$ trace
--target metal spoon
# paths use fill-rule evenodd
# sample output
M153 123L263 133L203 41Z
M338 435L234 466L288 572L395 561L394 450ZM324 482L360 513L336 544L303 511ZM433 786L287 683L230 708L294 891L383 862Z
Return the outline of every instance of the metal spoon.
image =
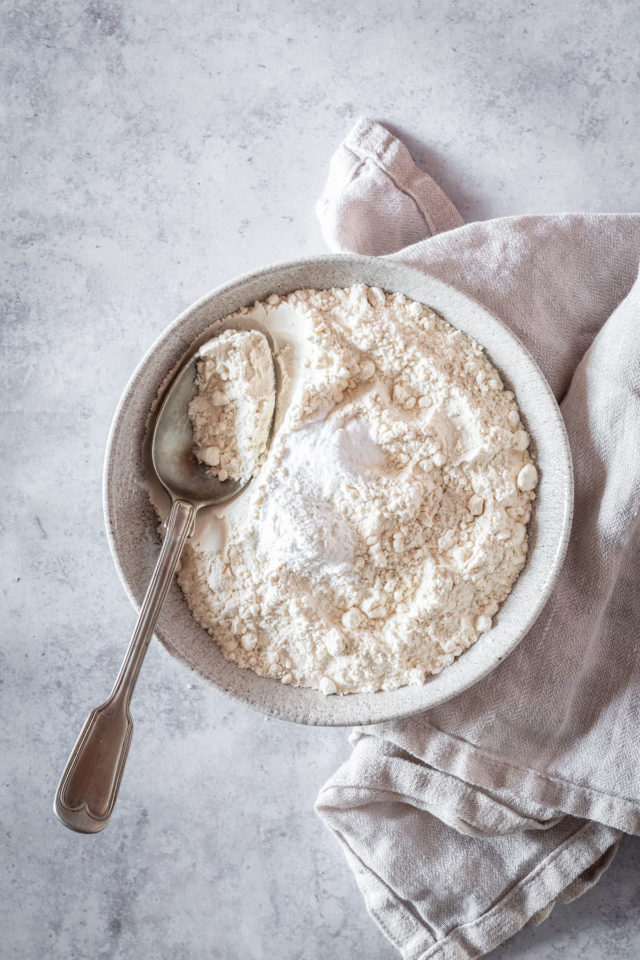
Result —
M54 811L63 824L77 832L96 833L106 826L114 808L134 727L128 707L148 645L187 538L193 533L196 514L201 507L222 504L238 494L250 481L219 480L209 475L193 453L193 433L186 406L196 393L196 354L183 366L173 382L159 410L152 439L151 458L157 476L171 497L172 507L165 523L166 531L159 558L141 607L137 623L113 689L107 701L91 712L72 751L55 796Z

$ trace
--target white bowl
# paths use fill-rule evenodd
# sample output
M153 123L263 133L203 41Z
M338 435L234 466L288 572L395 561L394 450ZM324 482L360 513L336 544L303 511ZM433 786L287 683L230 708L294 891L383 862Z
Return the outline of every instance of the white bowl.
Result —
M168 650L222 691L264 713L287 720L320 725L366 724L409 716L454 697L489 673L513 650L533 624L546 602L562 562L570 531L573 502L573 479L570 451L562 418L552 393L538 367L510 331L476 302L436 278L386 259L337 255L312 258L267 267L225 284L189 307L164 331L139 364L125 390L114 417L106 453L104 476L104 508L108 539L120 577L134 606L138 609L159 552L156 517L148 498L143 465L144 441L151 410L156 408L160 388L196 345L206 340L220 320L244 305L274 293L285 294L300 288L346 287L358 282L404 294L428 305L483 346L515 396L532 438L531 452L541 474L531 522L527 563L494 621L496 625L448 667L421 686L404 687L393 691L324 697L319 691L290 686L259 676L225 659L213 638L194 620L176 581L170 589L155 633Z

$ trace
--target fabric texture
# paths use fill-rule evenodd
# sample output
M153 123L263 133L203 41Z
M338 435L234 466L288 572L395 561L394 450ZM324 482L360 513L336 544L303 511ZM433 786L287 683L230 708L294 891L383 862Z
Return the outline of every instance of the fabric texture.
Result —
M475 958L491 950L526 924L544 921L556 902L574 899L595 883L613 859L622 832L640 834L640 592L636 578L640 565L640 293L640 215L571 215L515 217L465 225L442 191L414 165L405 147L379 124L361 118L331 160L329 182L316 208L330 248L391 257L434 275L472 296L511 328L539 363L560 404L571 444L575 475L575 512L568 554L551 597L530 633L500 667L456 699L409 720L355 729L351 737L352 755L320 791L316 809L342 845L372 916L407 960Z

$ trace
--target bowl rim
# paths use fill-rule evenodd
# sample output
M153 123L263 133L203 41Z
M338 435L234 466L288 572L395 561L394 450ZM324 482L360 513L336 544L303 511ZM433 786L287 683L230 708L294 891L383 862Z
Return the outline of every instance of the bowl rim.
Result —
M398 271L455 298L471 307L492 324L500 328L502 335L536 374L537 386L558 431L556 441L564 456L559 466L563 473L563 507L554 548L539 592L527 611L524 628L518 631L511 643L500 648L498 656L487 656L484 668L477 669L456 686L455 690L424 704L413 705L409 708L390 709L375 717L357 716L357 711L339 711L350 716L338 718L309 716L295 710L279 709L270 702L255 702L232 688L201 672L173 642L161 625L157 624L154 634L168 651L207 683L235 701L243 703L265 715L284 720L315 726L360 726L415 716L464 692L494 670L504 658L516 648L532 627L548 600L565 557L571 531L574 502L574 482L571 452L562 414L548 382L534 359L507 325L471 296L424 270L388 258L336 253L305 257L275 262L250 271L218 285L190 304L158 334L139 361L124 386L111 421L106 445L102 475L102 502L107 541L118 575L126 594L137 613L142 599L133 588L125 571L115 531L117 525L113 485L114 457L124 415L132 401L137 385L158 348L197 311L238 287L287 271L303 268L323 267L332 264L375 269L383 265L386 270ZM313 691L326 704L392 695L408 688L399 688L393 691L349 694L339 697L325 697L317 691ZM259 678L268 680L279 692L310 689L284 686L269 678ZM450 670L478 645L480 639L440 674ZM530 548L525 566L514 583L513 590L529 564ZM478 339L493 364L490 349ZM244 674L249 672L233 664L237 671ZM173 371L169 370L164 379L168 382ZM455 327L456 321L445 317ZM189 611L194 622L203 630Z

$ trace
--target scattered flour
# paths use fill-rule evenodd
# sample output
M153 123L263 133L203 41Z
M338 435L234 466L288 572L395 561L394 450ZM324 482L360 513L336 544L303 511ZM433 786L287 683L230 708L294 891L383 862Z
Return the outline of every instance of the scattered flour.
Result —
M279 338L286 402L279 399L275 434L258 477L225 515L206 518L184 551L179 581L195 617L218 641L226 658L283 683L314 687L327 694L385 690L422 682L448 665L487 630L522 568L527 552L527 528L537 477L515 401L478 344L420 303L358 284L348 289L300 290L282 299L275 295L226 319L231 323L303 331L304 336ZM207 433L197 443L223 447Z
M189 405L188 412L192 423L195 455L210 468L209 472L223 481L229 477L235 480L246 480L256 471L267 444L275 403L275 386L273 362L270 346L264 335L256 330L228 330L201 347L196 365L197 394Z

